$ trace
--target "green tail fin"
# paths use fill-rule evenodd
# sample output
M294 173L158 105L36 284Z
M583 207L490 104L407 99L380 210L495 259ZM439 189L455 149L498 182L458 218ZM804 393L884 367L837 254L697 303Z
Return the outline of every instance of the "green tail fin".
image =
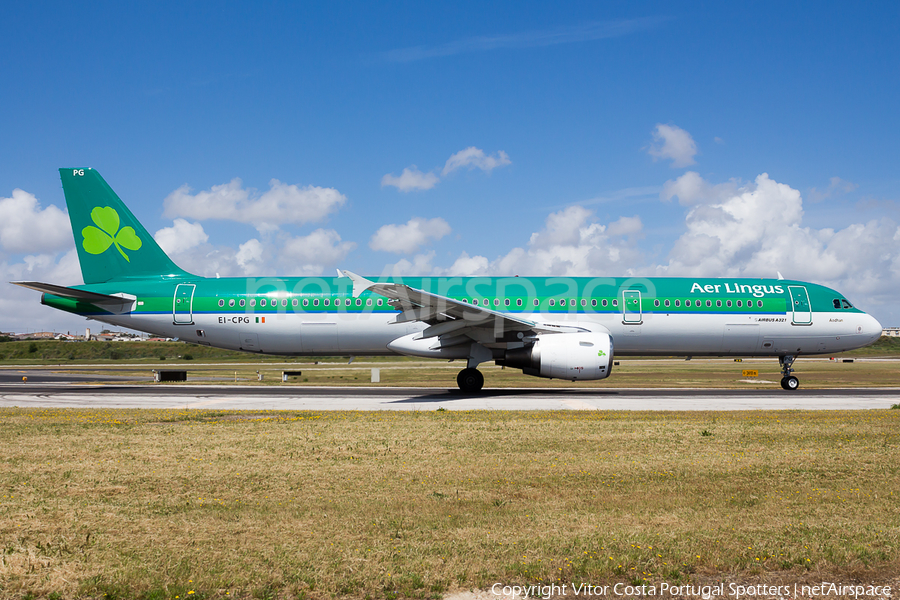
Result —
M96 170L85 168L62 168L60 173L83 277L86 284L99 283L122 278L138 278L158 276L185 277L190 275L175 265Z

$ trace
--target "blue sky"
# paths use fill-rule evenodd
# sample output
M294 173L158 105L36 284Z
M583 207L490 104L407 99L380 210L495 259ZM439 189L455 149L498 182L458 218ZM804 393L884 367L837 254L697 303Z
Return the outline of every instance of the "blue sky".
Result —
M66 209L56 168L89 165L101 173L180 265L201 274L331 274L336 266L370 274L505 274L771 276L775 274L832 285L887 325L900 325L900 247L897 157L900 39L900 6L893 2L845 3L497 3L164 3L19 3L5 7L0 109L0 251L4 278L79 283L72 235L60 213ZM38 305L38 294L8 286L0 294L0 330L80 329L85 323Z

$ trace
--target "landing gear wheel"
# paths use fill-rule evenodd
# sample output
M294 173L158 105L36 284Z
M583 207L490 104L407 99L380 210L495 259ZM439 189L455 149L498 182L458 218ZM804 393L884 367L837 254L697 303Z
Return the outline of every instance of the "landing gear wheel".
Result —
M796 357L793 355L787 355L779 357L779 363L781 367L783 376L781 383L782 388L787 391L793 391L799 388L799 380L791 374L793 371L792 366Z
M484 383L484 378L480 371L474 368L468 368L461 370L457 377L457 381L460 391L467 393L472 393L480 391L483 387Z
M781 380L781 386L784 390L791 391L798 389L799 385L799 379L793 376L789 376L785 377Z

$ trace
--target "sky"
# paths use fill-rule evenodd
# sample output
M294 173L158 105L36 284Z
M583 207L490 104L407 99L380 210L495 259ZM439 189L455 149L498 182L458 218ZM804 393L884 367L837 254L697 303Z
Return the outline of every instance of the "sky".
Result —
M893 2L691 2L217 3L21 2L4 7L0 113L0 331L81 331L89 322L39 305L39 294L4 283L20 279L74 285L81 279L57 168L96 168L181 268L205 276L332 275L337 267L368 275L678 276L791 278L829 285L888 326L900 325L900 110L900 4Z

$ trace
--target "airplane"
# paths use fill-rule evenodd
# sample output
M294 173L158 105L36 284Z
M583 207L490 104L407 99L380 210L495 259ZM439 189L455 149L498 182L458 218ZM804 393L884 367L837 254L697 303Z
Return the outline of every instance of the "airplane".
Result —
M60 174L85 285L67 286L25 281L12 283L42 292L42 304L106 323L193 343L254 353L296 356L346 355L353 356L395 355L467 361L456 379L461 392L480 392L485 382L478 365L489 362L521 370L525 375L574 381L601 380L610 376L617 356L703 356L778 357L784 390L798 390L800 380L792 374L795 357L840 352L871 345L883 331L877 320L851 304L840 292L810 282L779 279L644 277L469 277L367 278L345 270L332 277L202 277L185 272L170 259L95 169L63 168Z

